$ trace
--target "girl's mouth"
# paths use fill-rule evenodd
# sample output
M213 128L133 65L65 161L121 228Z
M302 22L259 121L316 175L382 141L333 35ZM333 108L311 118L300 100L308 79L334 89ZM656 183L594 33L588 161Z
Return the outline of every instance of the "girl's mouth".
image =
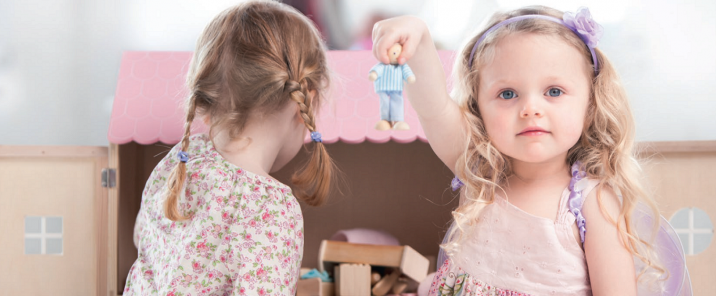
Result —
M538 136L551 133L539 127L527 127L518 134L518 135L523 136Z

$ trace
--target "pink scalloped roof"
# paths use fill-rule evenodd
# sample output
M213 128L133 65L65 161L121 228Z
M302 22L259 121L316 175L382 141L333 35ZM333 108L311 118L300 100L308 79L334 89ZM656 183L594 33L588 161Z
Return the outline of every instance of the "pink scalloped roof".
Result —
M149 144L159 142L167 144L177 144L181 139L185 117L182 103L187 93L184 83L192 52L127 52L123 54L108 134L108 138L111 143L122 144L134 141L140 144ZM379 107L378 96L374 93L372 83L366 78L370 68L377 62L370 51L330 51L328 55L329 65L334 74L330 89L327 93L327 102L318 113L317 126L325 143L332 143L339 140L349 143L360 143L366 140L376 143L382 143L391 140L402 143L408 143L416 140L427 141L409 100L405 99L405 120L412 128L407 131L376 131L373 127L379 119ZM451 73L452 63L452 51L439 51L445 73ZM206 132L207 127L196 120L192 127L193 133Z

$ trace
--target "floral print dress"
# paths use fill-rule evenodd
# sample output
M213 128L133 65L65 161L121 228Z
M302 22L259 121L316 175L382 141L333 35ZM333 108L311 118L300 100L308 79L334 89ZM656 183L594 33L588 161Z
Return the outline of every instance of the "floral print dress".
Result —
M217 152L207 135L195 135L190 138L185 195L180 197L178 205L181 213L192 218L182 222L173 222L164 216L164 206L166 182L178 159L179 146L175 146L153 171L143 191L141 207L135 226L135 244L138 249L138 258L130 270L123 295L174 295L178 296L215 295L294 295L303 253L303 219L300 206L289 187L271 178L258 175L244 170L228 162Z

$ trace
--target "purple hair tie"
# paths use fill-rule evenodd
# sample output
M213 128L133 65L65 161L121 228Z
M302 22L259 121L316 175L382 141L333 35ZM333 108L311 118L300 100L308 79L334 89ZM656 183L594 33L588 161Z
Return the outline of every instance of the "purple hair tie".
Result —
M310 135L313 142L322 142L321 135L319 132L315 132L315 130L313 133L312 131Z
M457 176L456 176L452 179L451 184L452 191L455 191L461 188L464 184Z
M184 151L180 151L178 154L178 156L180 160L182 163L186 163L188 160L188 153Z
M594 21L588 8L582 7L577 10L577 13L565 12L562 19L544 15L524 15L511 18L498 23L490 28L483 34L480 37L473 47L470 56L467 67L471 68L473 59L477 48L486 37L488 35L499 28L515 22L527 19L539 19L551 21L565 26L577 34L589 49L593 60L595 74L599 74L597 58L594 48L598 45L599 40L603 34L603 27Z

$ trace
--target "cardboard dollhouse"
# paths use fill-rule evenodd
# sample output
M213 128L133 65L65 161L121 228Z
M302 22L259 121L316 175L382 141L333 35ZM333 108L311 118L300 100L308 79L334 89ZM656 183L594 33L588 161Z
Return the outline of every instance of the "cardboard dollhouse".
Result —
M129 52L123 56L109 134L110 147L61 146L0 146L0 240L2 244L0 276L1 295L121 295L127 272L136 257L132 234L144 184L154 166L181 137L183 118L182 102L184 77L191 56L190 52ZM303 205L305 234L304 267L317 267L321 241L331 236L336 230L360 227L386 230L424 256L435 255L450 215L457 202L447 188L452 176L430 149L411 108L406 109L406 119L413 129L399 132L378 132L371 129L378 117L378 100L366 75L374 61L369 52L329 52L329 63L335 74L328 97L332 103L325 106L317 122L330 153L344 173L345 185L332 193L328 204L320 209ZM716 270L716 245L713 241L713 223L716 213L716 141L640 143L647 161L644 170L649 189L654 193L664 216L672 222L683 242L695 295L716 295L716 282L711 279ZM291 170L307 156L303 153L274 176L287 184ZM440 52L447 74L451 63L449 52Z

